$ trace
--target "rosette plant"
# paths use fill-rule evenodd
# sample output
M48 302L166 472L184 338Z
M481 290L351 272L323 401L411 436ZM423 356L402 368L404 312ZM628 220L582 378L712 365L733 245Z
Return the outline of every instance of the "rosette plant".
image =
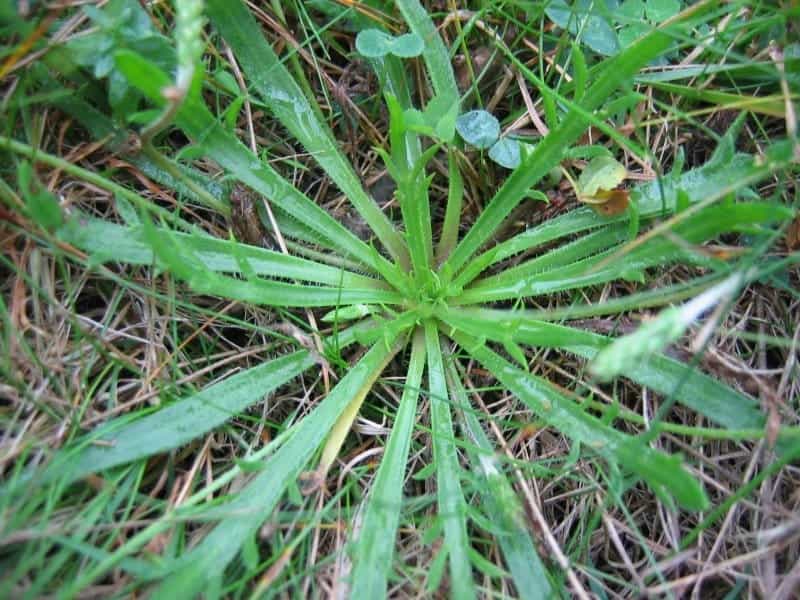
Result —
M279 310L291 327L267 323L259 330L276 340L272 357L222 377L181 398L166 394L151 408L117 416L89 430L75 430L57 452L21 464L3 488L4 509L43 486L57 499L93 483L116 513L143 507L135 532L117 540L80 531L50 541L56 558L29 589L43 590L54 584L70 557L80 556L84 566L60 591L66 598L112 576L127 578L127 590L146 588L165 598L294 589L305 575L288 565L301 546L305 563L335 564L335 589L354 598L378 598L407 578L423 580L430 591L445 585L454 598L473 598L497 584L531 599L583 592L584 584L545 527L527 481L537 468L503 453L505 443L487 404L496 395L510 396L520 419L566 436L572 461L589 461L595 472L594 492L622 505L630 494L653 494L670 510L691 516L712 506L692 459L660 449L671 407L682 405L707 421L706 435L761 438L766 419L758 400L664 351L710 310L723 311L745 285L787 268L797 256L767 262L760 259L792 212L776 201L754 197L750 187L792 166L794 142L777 140L758 157L735 151L736 123L705 165L683 171L679 159L662 178L630 188L628 210L607 216L584 204L502 239L495 236L506 220L576 148L589 126L606 134L625 150L637 151L636 144L617 134L607 119L642 100L629 81L705 17L691 9L640 37L626 49L589 67L575 44L569 81L555 89L509 52L505 57L543 99L549 132L514 158L501 185L482 198L476 219L465 214L463 169L483 156L455 131L463 107L447 48L419 0L394 2L405 24L395 31L370 30L357 46L376 73L390 124L387 138L375 149L396 187L390 207L381 207L366 189L293 61L282 61L242 0L207 0L206 5L178 2L176 52L159 63L148 54L147 43L111 45L105 70L94 74L118 86L116 109L148 105L129 119L104 116L98 98L60 97L52 101L100 139L116 139L120 153L154 179L171 183L193 204L229 216L229 201L207 174L158 153L158 142L167 135L190 141L183 158L203 159L259 198L255 216L276 230L274 250L211 234L192 223L191 210L165 210L118 183L7 136L0 148L34 163L53 166L114 193L124 224L82 212L53 210L52 199L31 193L25 210L53 240L82 252L92 267L108 275L111 264L147 267L165 276L180 298L212 297ZM204 483L193 469L181 501L162 503L138 490L147 460L185 448L310 374L326 379L285 417L259 447L249 442L236 463L214 465ZM261 149L249 147L232 126L242 104L220 76L205 78L205 33L231 50L251 101L298 143L369 228L369 236L358 236L274 168ZM385 417L385 443L373 442L369 463L344 466L341 447L354 448L353 424L366 406ZM594 393L609 381L639 386L662 398L660 412L645 423L637 413ZM660 314L627 336L591 332L580 326L586 319L666 306ZM410 528L424 528L424 544L433 549L429 573L406 569L394 543ZM543 352L559 352L581 367L574 386L550 379L536 367ZM340 510L334 546L307 545L324 509L335 501ZM693 275L681 283L650 287L651 273L673 264L686 264ZM788 427L776 433L778 454L785 458L798 453L797 431ZM624 281L629 292L598 302L587 301L600 286ZM740 245L723 255L703 246L726 235ZM407 468L414 445L430 466L411 474ZM277 536L273 527L289 522L295 534ZM415 482L423 482L431 494L408 494ZM424 76L412 77L411 64L424 68ZM501 55L508 50L499 36L494 40ZM237 109L218 116L228 101ZM485 553L489 539L500 552Z

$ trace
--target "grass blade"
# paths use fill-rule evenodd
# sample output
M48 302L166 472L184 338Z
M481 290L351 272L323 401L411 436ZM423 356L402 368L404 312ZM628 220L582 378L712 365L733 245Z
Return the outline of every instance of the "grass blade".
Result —
M475 597L469 553L470 544L466 528L466 506L459 479L460 468L454 434L443 361L438 332L434 323L428 320L425 325L425 332L428 361L428 374L430 395L433 454L437 475L438 517L442 520L444 529L444 550L448 552L451 581L451 592L454 598L466 599Z
M304 146L352 203L391 255L403 265L408 265L408 254L404 241L386 216L367 194L348 161L344 157L328 126L318 118L307 97L264 38L263 32L245 5L238 0L208 0L208 13L212 22L233 49L250 83L284 127Z
M449 178L448 185L447 205L440 238L436 254L437 262L441 263L445 261L456 244L458 235L458 230L461 222L464 191L463 179L460 172L455 152L451 151L448 154L448 174Z
M776 223L791 217L791 210L773 203L751 202L707 207L673 228L669 237L652 238L652 234L644 234L651 237L647 244L633 243L630 251L625 252L625 245L618 250L614 248L580 261L541 274L536 267L541 259L534 259L496 275L477 281L458 298L458 304L468 304L526 297L595 285L618 279L640 279L644 269L677 261L710 267L721 266L722 262L703 253L693 246L723 233L739 230L752 230L753 225Z
M502 222L524 197L528 190L561 161L564 148L568 148L585 130L587 120L585 115L604 103L615 89L649 62L667 49L671 43L671 38L661 30L654 30L611 60L605 71L599 75L595 83L585 94L580 109L573 107L564 118L559 126L551 131L536 147L529 157L511 174L456 248L446 263L455 272L459 271L472 256L490 237Z
M423 39L425 43L425 48L423 55L436 94L451 98L453 102L458 102L459 95L454 73L451 64L450 55L427 12L422 6L418 0L397 0L396 4L412 31Z
M505 386L529 407L532 411L549 425L559 430L576 442L587 446L606 458L611 465L622 465L643 478L657 495L667 500L671 496L683 507L690 510L704 510L709 503L702 486L683 468L679 457L666 455L653 449L633 437L622 434L586 412L577 404L563 395L554 385L543 379L514 366L474 338L458 331L450 335L471 355L480 362Z
M246 276L244 280L220 274L204 267L202 262L190 247L181 245L168 229L157 229L147 220L143 220L143 238L151 247L155 256L171 273L187 282L191 288L200 293L219 296L259 305L286 306L334 306L359 303L376 304L386 303L391 304L402 302L402 297L397 292L388 290L350 288L304 285L264 279L254 275L245 258L235 255L241 245L234 245L234 256L241 264Z
M626 369L622 375L667 397L672 397L706 417L712 422L729 429L756 429L764 426L764 418L757 401L679 361L660 354L654 354L638 362L635 368ZM501 343L511 341L535 347L560 348L587 359L592 359L603 349L611 345L614 339L609 337L562 325L537 320L525 311L512 311L481 309L453 309L439 315L449 325L476 337L484 337Z
M385 285L375 279L312 261L233 241L214 238L206 235L180 233L172 231L161 233L157 231L159 238L168 235L179 245L194 255L204 268L215 272L242 273L240 260L245 260L254 274L313 282L333 286L385 289ZM119 262L135 265L151 265L156 258L140 227L127 227L81 214L70 219L58 232L59 238L88 253L95 262Z
M495 451L470 405L458 371L454 363L449 363L447 370L447 380L454 405L460 407L458 412L466 438L472 443L467 449L473 469L482 477L481 495L485 508L484 513L500 534L494 534L500 545L520 597L529 600L537 600L554 596L547 573L526 527L524 511L511 484L501 470L495 457Z
M190 137L197 141L209 156L239 180L267 198L292 217L308 227L341 251L346 258L352 258L377 271L376 261L383 262L383 268L390 269L394 266L380 256L264 162L257 157L217 120L198 98L189 96L176 116L176 124ZM169 79L158 67L131 51L118 51L115 56L118 67L128 78L129 82L149 98L154 104L161 105L165 102L160 91L170 84Z
M222 573L227 564L236 556L245 540L251 536L272 511L289 483L296 479L341 413L355 397L367 394L387 363L401 347L399 341L391 346L381 343L374 345L360 361L348 372L314 411L302 420L295 433L266 463L262 471L230 501L206 512L205 518L220 518L219 524L194 548L180 558L180 569L168 577L154 594L158 597L191 597L200 591L208 580Z
M741 153L728 152L726 146L732 146L737 127L732 127L720 143L713 158L702 166L680 175L674 173L636 188L631 195L631 201L637 204L640 216L643 221L674 214L678 205L678 196L682 193L692 206L712 198L722 198L759 181L788 165L792 155L790 145L784 142L775 143L768 152L772 160L760 161L754 156ZM613 224L626 222L629 218L628 214L607 218L601 217L589 208L583 207L527 230L505 241L471 261L456 280L459 286L465 286L487 267L517 254L571 234Z
M350 596L354 598L380 598L386 595L387 576L391 568L394 546L392 542L395 538L400 516L404 475L410 446L422 376L425 364L425 340L422 330L418 329L414 336L410 361L403 394L381 464L373 482L353 552L353 569Z
M36 478L43 482L58 479L66 484L90 474L128 463L181 446L221 425L278 387L314 365L315 361L306 349L270 361L227 378L191 396L179 400L136 420L124 417L113 420L78 443L76 450L64 452Z

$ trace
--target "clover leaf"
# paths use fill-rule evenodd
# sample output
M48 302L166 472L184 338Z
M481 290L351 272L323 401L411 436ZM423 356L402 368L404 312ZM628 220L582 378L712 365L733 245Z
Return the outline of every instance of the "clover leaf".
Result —
M498 164L509 169L514 169L520 164L522 151L518 141L507 138L500 138L501 130L499 120L486 110L473 110L458 117L455 124L456 129L462 138L468 143L482 150L489 149L489 158Z
M520 144L515 140L505 137L498 140L491 148L489 152L489 156L493 161L502 166L509 169L514 169L521 163L521 157Z
M646 17L655 24L660 23L670 18L679 12L681 7L679 0L647 0L645 7Z
M390 54L402 58L411 58L421 55L424 49L424 42L417 34L410 33L394 37L377 29L368 29L360 31L356 39L356 49L362 55L368 58L381 58Z
M582 43L601 55L612 56L619 52L620 46L613 28L605 16L603 12L598 12L599 7L589 0L578 0L571 5L567 4L565 0L554 0L545 7L545 12L549 19L561 28L565 29L575 36L579 35Z
M490 113L484 110L474 110L459 116L456 121L456 129L462 138L468 143L480 149L487 149L494 145L500 135L500 125L498 120Z

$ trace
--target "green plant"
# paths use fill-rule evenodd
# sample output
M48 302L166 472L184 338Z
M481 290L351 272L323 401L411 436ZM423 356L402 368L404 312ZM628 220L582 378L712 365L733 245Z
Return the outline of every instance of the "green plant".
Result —
M508 169L515 169L521 163L521 152L519 143L515 140L506 137L500 138L500 125L496 117L483 110L474 110L459 116L456 122L456 127L462 138L470 144L480 149L488 149L490 158L495 162Z
M236 556L249 573L261 566L257 532L285 498L301 505L300 486L307 492L323 487L349 430L383 370L392 363L405 369L401 397L374 481L349 527L348 588L353 598L384 596L394 565L393 545L404 507L402 487L421 396L427 400L432 452L431 471L415 476L435 479L436 517L428 536L441 542L427 585L436 590L446 569L454 598L476 596L475 570L489 577L506 577L505 569L482 556L473 542L478 535L495 537L518 593L532 598L552 596L575 578L566 563L560 576L542 562L524 517L523 506L486 432L464 364L474 359L545 426L559 430L572 441L574 453L596 458L609 495L618 500L642 482L669 507L701 512L711 507L704 487L681 457L658 450L649 443L667 426L658 418L638 437L614 424L634 419L617 406L600 403L539 376L529 349L557 349L586 360L600 378L623 377L664 396L663 412L678 401L717 426L712 435L760 437L766 422L756 400L662 352L707 309L731 301L747 282L768 277L799 261L796 254L772 263L758 259L793 213L779 203L748 198L748 187L793 165L794 140L776 140L760 158L734 151L738 123L726 134L709 163L684 173L678 163L664 178L631 190L631 210L607 219L583 206L486 248L503 221L562 159L589 125L604 127L600 112L637 71L671 47L682 21L652 30L594 70L590 85L556 93L529 69L521 72L552 103L551 130L530 152L509 162L514 169L461 239L464 193L459 152L451 144L455 128L476 147L497 147L499 128L479 140L458 116L458 93L445 46L418 0L396 2L412 33L394 38L379 31L360 38L359 49L376 62L390 116L389 146L377 149L396 185L398 219L390 219L365 190L312 99L264 39L251 13L237 0L207 0L208 21L233 49L255 98L317 162L370 227L378 244L365 243L238 140L232 128L210 110L199 84L185 86L179 100L164 95L175 83L145 48L124 44L98 76L108 75L113 108L116 95L146 100L158 110L119 116L126 124L89 118L91 106L74 97L60 106L103 137L138 122L155 138L169 120L193 141L193 153L214 161L231 177L263 195L293 251L273 251L207 235L179 214L158 208L123 187L8 136L0 137L0 147L22 159L19 179L26 215L41 226L41 234L84 251L95 268L110 262L156 267L200 294L285 310L323 308L334 329L314 347L299 348L132 419L122 416L70 441L39 469L19 469L3 488L3 509L40 486L49 486L55 498L92 473L106 473L100 497L135 485L142 459L186 445L310 370L331 370L348 347L362 345L364 353L346 368L321 402L204 487L198 487L177 506L166 508L119 547L63 538L59 542L82 553L89 564L62 592L69 597L118 568L135 577L135 586L155 584L157 597L188 597L224 589ZM49 164L114 192L127 223L120 224L75 211L63 221L55 198L44 193L31 173L30 162ZM553 311L527 309L532 298L569 293L615 281L646 282L648 270L677 262L707 269L706 276L656 292L640 291L604 305L578 302ZM685 301L622 341L570 326L562 321ZM229 213L208 190L211 183L166 158L148 140L134 159L166 180L171 175L198 203ZM426 108L415 107L400 57L422 54L432 86ZM731 232L749 235L750 247L731 262L701 251L700 244ZM434 159L447 159L447 204L438 232L433 220L430 193ZM147 543L176 527L179 541L150 561L134 557ZM786 427L777 438L784 460L800 453L798 429ZM191 522L207 523L191 544L184 540ZM244 474L247 482L234 492L225 487ZM620 183L599 182L591 194ZM282 550L290 555L300 538Z
M617 0L577 0L569 5L563 0L555 0L547 4L545 11L549 19L576 37L583 44L592 50L604 56L612 56L629 45L654 27L678 14L683 6L679 0L625 0L621 2ZM706 28L702 33L708 33Z

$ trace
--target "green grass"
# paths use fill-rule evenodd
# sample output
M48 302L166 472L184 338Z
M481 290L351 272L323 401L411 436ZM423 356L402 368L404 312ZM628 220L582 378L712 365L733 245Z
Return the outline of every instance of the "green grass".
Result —
M788 231L796 220L799 143L793 122L798 93L795 10L731 4L627 1L625 9L558 12L559 3L484 2L437 14L421 2L274 2L257 12L239 0L195 0L145 9L131 0L113 0L105 8L37 9L32 20L7 10L3 47L6 126L0 134L4 287L0 300L4 478L0 490L0 594L10 597L152 594L156 597L411 596L546 598L720 592L779 596L791 585L798 535L768 536L787 522L800 445L797 405L798 262ZM613 156L628 167L628 208L609 217L574 199L569 183L595 156ZM505 171L454 133L455 117L478 105L498 116L509 141L523 148L520 166ZM354 53L357 33L372 28L419 37L419 57ZM246 218L264 234L260 246L234 237L231 189L235 185L256 199ZM365 173L393 181L391 198L378 200ZM508 129L533 109L547 130ZM483 46L493 54L481 73L472 62ZM770 560L777 577L761 579L758 560ZM724 127L697 117L717 110ZM754 530L731 531L734 516ZM715 568L733 555L736 570Z

